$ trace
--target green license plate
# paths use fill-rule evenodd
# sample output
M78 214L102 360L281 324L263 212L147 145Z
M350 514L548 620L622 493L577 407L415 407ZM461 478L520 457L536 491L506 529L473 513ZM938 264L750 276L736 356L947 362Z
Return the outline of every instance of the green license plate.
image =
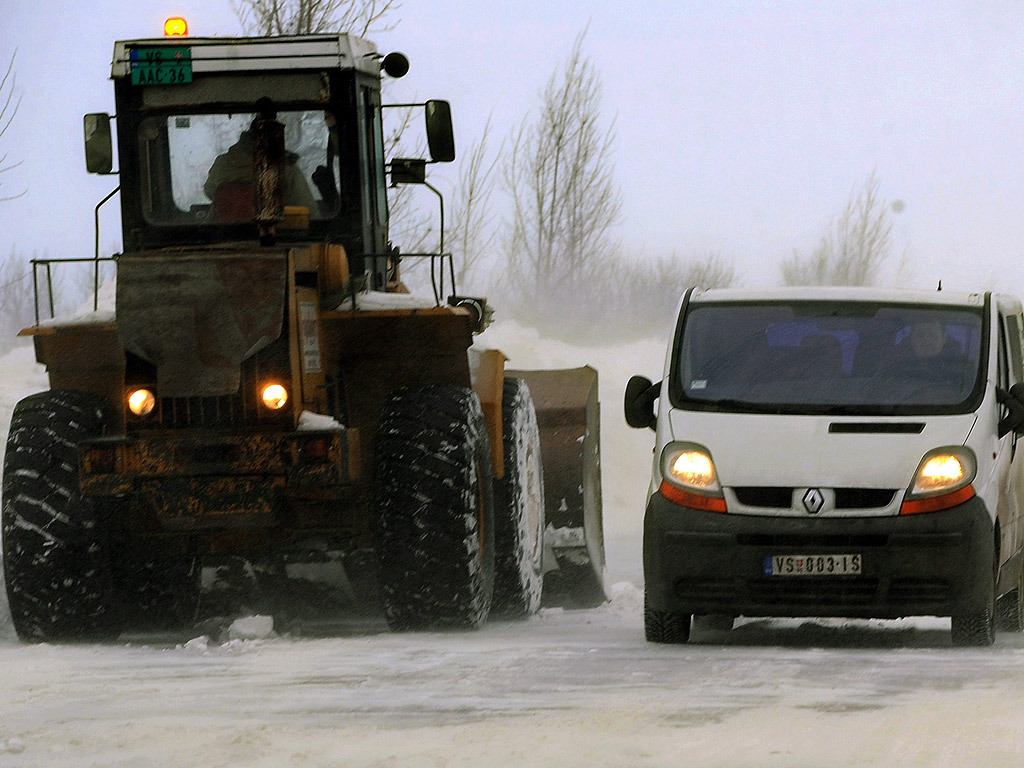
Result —
M192 65L190 48L184 47L133 48L130 53L131 59L131 84L136 85L169 85L192 83Z

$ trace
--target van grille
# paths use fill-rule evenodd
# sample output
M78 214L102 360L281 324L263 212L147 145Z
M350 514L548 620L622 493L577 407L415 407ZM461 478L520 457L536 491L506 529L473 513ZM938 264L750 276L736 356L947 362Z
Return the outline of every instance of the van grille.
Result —
M774 508L791 509L794 487L776 487L740 486L731 489L740 503L749 507ZM835 509L867 509L888 507L897 491L891 489L854 488L835 488Z
M737 534L737 541L740 545L764 547L796 547L869 548L886 547L889 537L885 534L805 534L797 533L789 534L768 533L764 534Z
M878 579L862 578L805 578L785 579L761 578L748 581L751 598L755 601L764 604L782 604L809 605L832 604L839 605L864 605L874 601L878 590Z
M949 601L951 593L949 582L939 580L915 579L899 579L892 581L889 590L889 599L893 602L924 603L944 603Z

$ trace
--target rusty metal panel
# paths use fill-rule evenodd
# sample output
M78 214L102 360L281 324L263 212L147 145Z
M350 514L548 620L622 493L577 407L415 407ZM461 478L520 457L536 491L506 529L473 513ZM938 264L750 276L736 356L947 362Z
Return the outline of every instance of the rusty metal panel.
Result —
M158 367L157 386L162 396L177 397L231 395L239 390L241 362L277 338L282 332L286 294L287 262L285 250L259 251L210 250L199 253L145 253L122 257L118 262L117 291L117 328L123 347Z
M467 351L473 341L469 313L445 308L422 310L404 310L336 312L322 312L321 317L324 352L329 371L340 371L346 411L345 425L359 430L363 477L370 478L373 472L374 442L381 409L388 395L398 387L431 384L445 384L467 387L472 385Z
M92 392L105 398L114 406L115 422L107 426L113 431L123 431L124 415L123 400L124 394L125 354L118 340L117 327L114 323L41 326L46 331L34 335L37 361L46 366L51 389L71 389Z
M249 477L232 477L204 478L173 477L151 479L140 482L140 496L149 502L163 528L170 530L193 530L207 528L247 528L272 526L275 522L276 492L284 486L284 478Z
M486 350L470 357L473 364L473 387L480 401L485 418L490 443L493 474L496 479L504 478L504 456L502 410L505 355L497 350Z
M323 503L331 511L316 522L331 531L353 530L353 500L361 498L363 490L350 471L358 469L359 435L333 430L249 435L208 435L202 438L163 435L144 438L106 438L83 443L80 475L82 492L89 496L116 496L127 517L125 523L133 530L170 533L201 529L220 530L294 526L291 504ZM303 458L302 453L309 441L324 441L316 458ZM111 462L102 462L102 453L113 450L117 457Z

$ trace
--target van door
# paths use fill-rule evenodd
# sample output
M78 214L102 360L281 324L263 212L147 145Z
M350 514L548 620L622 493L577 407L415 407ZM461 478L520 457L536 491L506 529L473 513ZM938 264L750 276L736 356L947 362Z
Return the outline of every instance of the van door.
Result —
M1024 458L1018 455L1016 434L1012 432L1000 439L998 472L1000 491L998 514L1002 528L1001 545L1001 558L1003 562L1020 553L1024 531L1021 508L1021 503L1024 499ZM999 311L998 387L1006 392L1015 384L1024 381L1024 368L1022 350L1022 332L1024 324L1020 313L1005 313L1001 307Z

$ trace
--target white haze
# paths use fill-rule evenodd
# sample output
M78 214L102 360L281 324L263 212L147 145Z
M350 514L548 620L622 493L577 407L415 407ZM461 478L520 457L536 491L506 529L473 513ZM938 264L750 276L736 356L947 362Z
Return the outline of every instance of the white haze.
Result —
M491 623L480 632L389 634L378 617L340 624L330 634L219 640L196 633L165 636L123 636L117 643L64 646L20 644L13 638L7 613L0 609L0 768L128 768L216 766L349 768L537 768L677 768L681 765L723 768L828 768L832 766L1015 767L1024 757L1024 738L1018 715L1024 705L1024 635L1000 634L992 649L951 649L948 620L858 621L745 620L731 633L698 631L688 646L658 646L643 640L639 534L653 435L625 427L619 412L622 385L631 372L660 376L663 341L581 349L506 323L499 323L480 342L504 349L517 367L594 365L601 374L604 497L612 602L591 611L544 610L528 622ZM43 373L25 346L0 361L0 421L5 429L17 398L45 386Z

